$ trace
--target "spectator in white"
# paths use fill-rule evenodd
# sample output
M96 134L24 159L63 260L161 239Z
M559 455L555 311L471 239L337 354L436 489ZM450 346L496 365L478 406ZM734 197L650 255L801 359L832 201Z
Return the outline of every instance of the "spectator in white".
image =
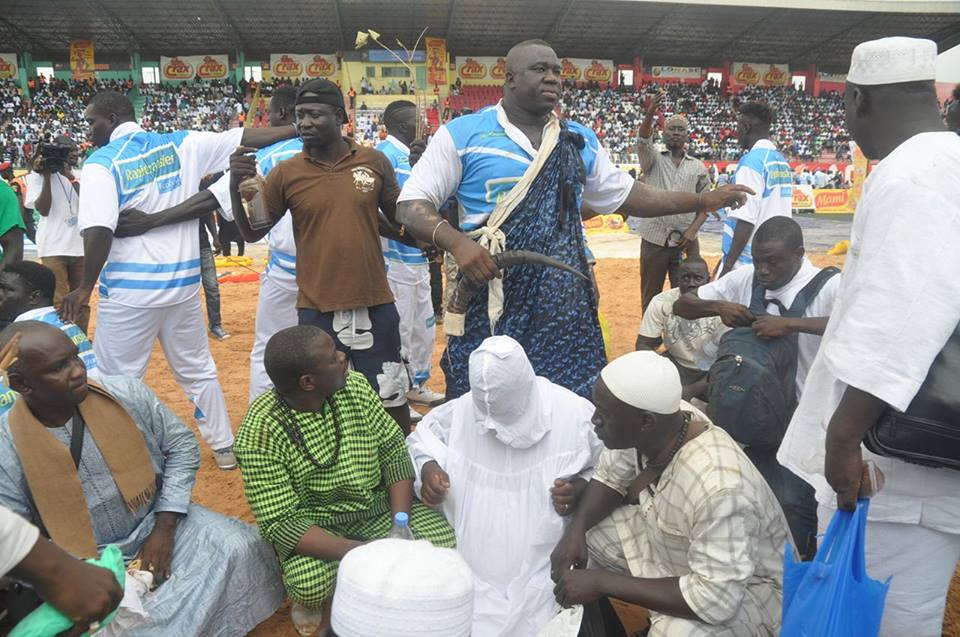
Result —
M832 276L809 303L801 318L781 317L782 313L793 304L797 296L820 272L805 256L802 231L795 221L786 217L776 217L763 223L755 235L754 263L683 296L674 305L674 313L689 319L717 316L730 328L750 326L762 338L776 338L797 333L798 345L796 380L796 397L802 395L807 374L818 351L822 334L833 309L840 277ZM775 450L757 449L746 446L745 451L772 487L784 510L797 546L804 555L810 554L816 534L817 517L813 490L803 481L776 461ZM767 316L755 317L749 308L756 283L764 290Z
M396 637L470 637L471 629L474 584L470 568L454 549L435 547L425 540L381 539L351 550L340 562L332 608L331 637L382 637L387 634Z
M765 221L776 216L791 217L792 195L792 173L787 161L770 139L770 131L774 116L769 106L759 102L748 102L740 108L738 122L737 135L740 146L748 151L739 161L733 180L735 184L748 186L755 192L741 208L730 211L726 219L722 244L723 262L721 277L738 267L752 262L751 247L754 231Z
M674 304L682 295L693 292L709 282L709 271L706 262L699 258L687 258L678 268L680 286L656 295L643 313L641 326L636 341L636 350L657 350L661 344L665 347L664 355L675 365L681 377L684 401L696 397L703 400L706 389L707 368L712 361L710 354L706 352L723 326L720 318L715 316L689 320L676 315L673 310Z
M594 389L594 426L606 449L564 535L551 557L556 599L563 606L590 603L605 595L643 606L651 611L650 637L775 637L780 630L784 552L788 533L782 513L771 490L738 445L724 430L712 424L705 415L681 399L681 381L674 365L652 352L632 352L606 365Z
M827 187L829 182L829 177L827 173L822 170L822 168L818 167L813 175L814 184L815 188L819 189L823 189Z
M861 441L887 410L907 410L947 341L957 343L960 318L960 281L953 275L960 267L960 138L942 124L934 85L938 46L931 40L896 37L862 43L854 49L846 89L848 129L868 159L880 161L867 178L851 232L851 243L834 311L809 374L805 390L777 457L815 487L820 508L820 523L825 526L837 506L853 509L861 482L862 460L871 458L886 477L884 488L871 499L866 534L866 567L871 577L883 580L892 575L880 633L884 637L909 634L926 637L940 635L947 592L960 552L960 473L945 468L935 469L863 451ZM952 413L944 427L952 431L959 415ZM938 456L946 449L925 449Z
M7 508L0 505L0 577L8 576L31 585L41 597L73 622L73 626L58 637L78 637L88 632L94 632L96 626L119 605L124 593L112 572L106 569L90 565L71 556L40 535L38 528Z
M603 448L590 425L594 407L587 399L536 375L520 344L509 336L489 336L469 358L471 392L432 410L406 440L417 478L413 489L425 504L438 506L455 530L458 550L473 570L476 588L472 637L535 637L556 613L549 573L549 553L564 533L565 517L573 512ZM514 524L505 525L497 512L508 512Z
M79 152L75 140L61 134L55 140L54 144L71 147L68 160L51 170L46 167L42 155L38 157L26 179L27 195L24 205L37 211L41 216L37 232L37 249L41 262L53 271L56 278L54 305L58 307L64 296L82 285L84 267L83 244L78 225L78 215L80 195L80 180L73 171L79 163ZM85 333L88 329L89 307L84 307L75 322Z
M689 124L685 117L678 115L667 118L663 124L663 133L666 150L660 152L653 144L653 120L663 99L664 93L658 93L651 99L638 134L638 152L644 182L660 189L680 192L699 193L709 189L711 180L703 162L688 155L685 148L689 140ZM698 225L694 225L697 215L693 210L682 214L651 218L627 219L631 226L637 227L642 238L640 256L640 269L642 296L642 311L646 311L653 298L662 292L665 278L669 275L671 287L678 286L678 267L684 253L689 257L699 257ZM708 216L703 212L702 221Z
M108 90L94 96L85 113L93 143L100 148L85 162L78 223L83 234L85 261L83 285L63 298L60 310L65 320L74 321L86 306L99 277L100 283L97 335L93 343L98 363L103 373L143 378L155 340L159 340L175 378L193 402L200 431L222 469L235 469L232 428L206 335L199 301L200 265L197 219L216 208L216 198L208 193L202 206L184 207L182 221L150 230L138 236L116 235L121 209L142 209L133 215L149 228L152 214L183 203L198 190L202 176L227 169L230 155L239 145L261 147L295 135L294 128L239 128L218 134L187 131L163 134L145 132L134 120L134 108L128 97Z

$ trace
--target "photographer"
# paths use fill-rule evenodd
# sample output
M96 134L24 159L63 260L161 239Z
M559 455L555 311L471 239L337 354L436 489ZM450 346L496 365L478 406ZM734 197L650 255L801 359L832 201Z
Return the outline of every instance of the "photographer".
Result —
M42 263L54 272L56 279L54 303L59 308L61 298L81 284L83 275L83 245L77 224L80 182L73 170L78 164L79 153L76 143L69 137L60 135L51 143L41 143L33 168L33 172L27 176L27 199L24 205L34 208L41 215L37 236L38 254ZM89 319L89 308L86 308L75 323L86 332Z

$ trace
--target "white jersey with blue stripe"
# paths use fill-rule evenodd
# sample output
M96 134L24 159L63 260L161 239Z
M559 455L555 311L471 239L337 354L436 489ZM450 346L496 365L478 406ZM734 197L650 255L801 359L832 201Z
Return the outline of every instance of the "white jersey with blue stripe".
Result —
M533 156L506 133L498 120L496 107L489 107L477 113L458 118L445 125L453 141L462 165L461 182L456 194L460 207L461 228L466 231L474 230L484 224L502 196L506 195L522 177L533 160ZM588 175L592 173L600 146L596 134L587 127L575 122L566 121L568 128L583 135L586 143L581 153Z
M94 227L105 227L115 231L120 210L134 208L149 214L158 212L179 204L198 192L201 179L206 175L228 169L230 153L242 142L243 129L234 129L221 133L182 131L161 134L145 131L133 122L126 122L115 128L109 144L96 151L84 164L78 222L81 231ZM135 307L156 307L181 303L199 292L200 268L197 219L157 228L137 237L114 238L109 257L100 277L100 295L119 304Z
M288 211L270 230L267 236L267 242L269 250L269 258L265 272L272 280L288 289L296 290L296 249L291 216ZM282 141L261 149L256 154L257 169L260 175L265 177L281 162L300 154L303 147L302 140L297 137ZM208 189L218 200L223 217L229 221L234 221L230 188L230 175L228 171Z
M406 245L396 240L381 238L385 261L389 272L390 268L400 264L411 266L427 266L427 261L422 251L417 248ZM394 136L390 135L375 148L383 153L390 161L394 168L398 183L401 188L410 176L411 168L409 161L409 148Z
M732 240L736 221L741 220L754 224L753 233L765 221L776 216L791 216L793 179L793 173L786 159L769 139L760 139L740 160L734 175L734 183L750 187L756 194L747 197L745 205L738 209L729 211L724 230L723 247L724 256L728 253ZM752 235L734 267L752 263Z
M498 104L477 113L457 118L440 127L414 168L397 202L425 200L438 208L454 194L459 202L461 230L470 231L484 224L499 200L520 180L538 152L524 133L510 121L502 105ZM584 136L585 146L580 152L586 169L586 180L580 196L582 205L597 213L604 214L617 211L627 198L635 183L628 173L614 166L592 130L581 124L566 120L568 129Z

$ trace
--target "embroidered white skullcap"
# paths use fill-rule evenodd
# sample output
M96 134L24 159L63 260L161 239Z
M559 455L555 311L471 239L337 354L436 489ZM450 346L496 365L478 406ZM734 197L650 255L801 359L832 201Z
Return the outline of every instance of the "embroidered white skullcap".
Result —
M468 565L455 550L435 547L426 541L383 539L350 550L339 565L331 619L333 629L339 637L468 637L471 632L473 609L473 575Z
M901 37L889 37L861 43L853 51L850 68L846 80L857 85L883 85L917 81L934 80L936 76L937 44L928 39Z
M647 411L660 414L674 414L680 409L682 397L682 387L678 371L668 359L652 351L635 351L620 357L609 363L600 373L605 385L616 398L629 405Z

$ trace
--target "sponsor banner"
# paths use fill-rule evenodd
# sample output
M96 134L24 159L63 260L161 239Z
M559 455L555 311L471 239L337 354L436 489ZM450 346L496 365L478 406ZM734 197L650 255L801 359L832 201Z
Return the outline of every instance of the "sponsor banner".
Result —
M842 84L846 82L846 74L826 73L818 72L818 76L819 80L823 82L838 83Z
M592 235L622 233L628 233L629 229L623 218L620 214L614 213L610 214L598 215L585 220L583 222L587 235Z
M651 69L651 75L655 78L686 79L693 79L698 80L703 78L702 69L698 67L662 66L653 66Z
M850 205L851 209L855 209L858 202L861 197L864 183L870 170L870 162L856 142L850 141L849 143L852 160L852 169L850 195Z
M337 74L337 58L335 54L270 54L270 71L273 78L294 79L307 79L320 78L331 79Z
M448 78L448 70L446 40L439 38L426 37L425 44L427 59L426 65L428 85L441 86L446 86Z
M17 79L18 75L18 65L16 53L0 53L0 79Z
M794 184L792 188L792 209L815 209L815 201L813 187L807 184L798 185Z
M852 213L855 207L852 205L850 189L814 189L814 202L817 213Z
M92 79L95 77L94 43L88 40L75 40L70 42L70 63L72 78L81 80Z
M204 55L165 57L161 56L160 61L161 80L169 81L184 80L191 80L198 76L204 80L222 80L227 78L229 73L228 57L225 53L221 55Z
M561 79L577 82L611 82L614 76L614 65L612 60L583 59L579 58L561 58Z
M487 85L503 83L505 76L506 61L504 57L470 56L472 57L456 57L457 76L463 84Z
M791 82L791 76L788 64L765 64L746 62L733 62L731 72L731 83L741 86L789 86Z

